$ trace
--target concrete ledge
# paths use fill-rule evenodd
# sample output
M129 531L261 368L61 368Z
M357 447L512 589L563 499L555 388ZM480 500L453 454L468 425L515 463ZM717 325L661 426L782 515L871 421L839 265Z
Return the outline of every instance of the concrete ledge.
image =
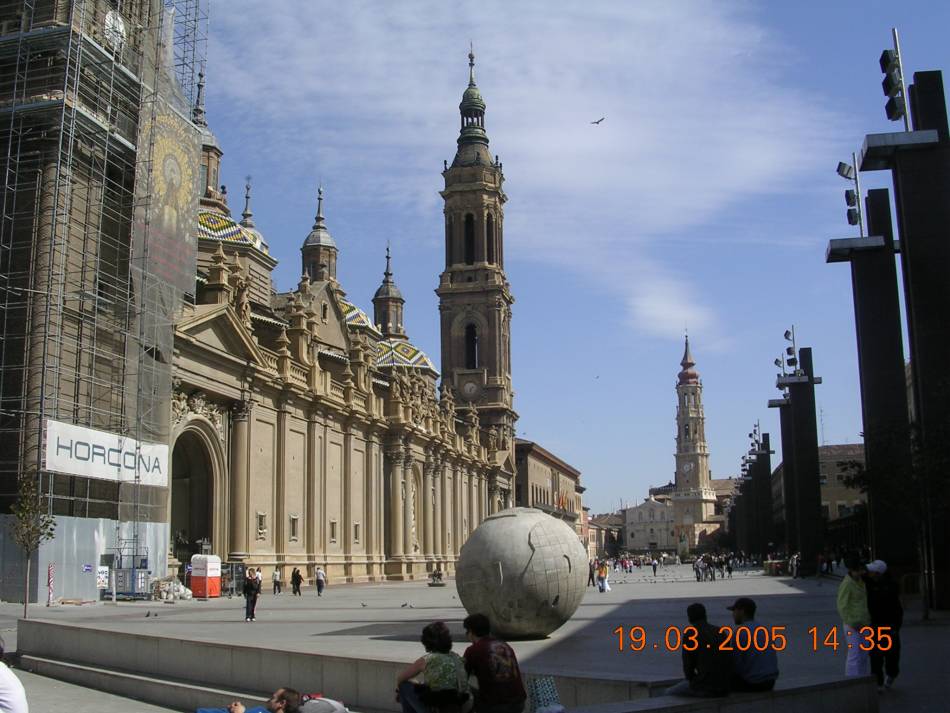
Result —
M665 711L671 713L878 713L878 694L875 681L870 677L856 678L834 678L821 682L805 679L790 679L779 683L773 691L762 693L734 693L722 698L702 699L663 696L651 698L571 708L569 713L640 713L646 711Z
M18 621L18 646L24 669L161 705L192 709L240 697L246 700L265 700L277 687L288 685L306 693L322 692L357 711L401 711L394 699L395 676L410 660L378 660L307 653L105 630L42 620ZM654 710L727 713L877 713L878 693L872 679L829 678L823 681L782 679L774 692L759 694L738 694L722 699L691 699L655 697L675 681L665 678L612 674L576 676L568 668L539 670L529 665L522 668L527 682L539 675L553 676L563 706L584 713L623 713Z
M169 705L171 694L190 704L192 690L206 696L219 690L234 699L233 691L244 691L242 695L266 699L275 688L288 685L304 692L321 692L344 703L352 709L362 711L401 711L394 699L394 679L410 660L387 661L351 658L110 631L41 620L18 621L18 650L26 661L23 668L91 687L119 691L109 674L117 681L142 679L142 688L135 693L120 693L148 702ZM564 707L591 706L609 702L645 699L672 683L669 679L605 676L576 676L567 671L538 671L526 666L523 671L527 683L536 675L552 675ZM169 690L161 690L162 681L169 681ZM199 705L210 705L208 696Z
M259 692L229 691L174 681L166 681L140 675L24 655L21 659L20 668L29 672L144 702L184 711L193 711L200 707L225 707L234 700L241 700L249 706L262 705L272 693L263 694Z

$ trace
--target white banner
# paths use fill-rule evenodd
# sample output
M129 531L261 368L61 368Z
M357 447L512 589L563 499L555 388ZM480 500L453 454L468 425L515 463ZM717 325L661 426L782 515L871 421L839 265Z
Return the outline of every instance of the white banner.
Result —
M51 471L123 482L135 482L137 473L142 484L156 486L168 486L168 446L164 444L140 443L132 438L47 419L46 426L46 469Z

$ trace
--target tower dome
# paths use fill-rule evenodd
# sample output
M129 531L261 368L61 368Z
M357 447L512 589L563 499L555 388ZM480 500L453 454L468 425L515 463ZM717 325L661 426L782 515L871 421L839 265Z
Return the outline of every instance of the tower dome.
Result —
M338 250L335 242L326 226L323 211L323 190L321 185L318 189L318 205L314 223L312 228L301 248L303 267L303 271L312 281L336 280L336 267Z
M691 354L688 336L685 337L685 348L683 357L680 363L682 368L678 375L679 384L699 384L699 374L694 368L696 363Z
M403 322L403 306L405 301L400 291L392 279L390 250L387 245L386 254L386 264L383 281L373 297L374 313L374 322L385 337L405 337Z
M314 224L304 243L304 247L313 246L325 246L337 249L336 244L326 226L323 211L323 190L321 185L318 189L318 206L317 213Z
M269 253L269 247L262 234L256 227L250 205L251 197L251 188L250 177L248 177L245 187L245 207L242 215L242 219L239 224L242 228L242 232L249 242L262 252Z
M460 132L457 142L459 148L453 161L453 166L462 166L483 164L488 165L493 163L488 148L489 141L484 125L484 120L486 105L475 82L474 67L474 53L471 49L468 56L470 70L469 83L463 94L461 103L459 105L461 123Z

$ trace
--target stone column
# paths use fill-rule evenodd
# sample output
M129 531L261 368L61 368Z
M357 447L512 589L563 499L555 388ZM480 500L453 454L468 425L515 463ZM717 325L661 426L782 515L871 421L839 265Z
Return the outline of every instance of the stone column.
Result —
M485 514L484 509L484 485L483 476L480 472L476 471L474 473L476 496L476 517L475 526L477 527L484 519Z
M232 406L231 441L230 455L231 459L230 476L230 538L229 559L240 561L249 555L248 528L249 424L252 405L250 401L239 401Z
M425 557L431 560L434 553L434 513L433 492L434 486L433 479L435 468L434 456L430 453L424 465L423 482L421 497L421 510L423 514L423 530L422 545Z
M288 398L281 398L278 403L277 416L276 449L275 459L276 463L273 486L275 501L273 531L275 561L282 560L285 553L285 544L287 540L286 525L286 495L287 429L288 418L293 402Z
M457 461L452 464L453 473L452 507L451 511L453 518L451 549L453 555L458 555L463 531L462 520L464 514L463 505L463 478L461 469Z
M436 469L434 475L434 532L433 539L436 559L443 561L446 555L445 536L446 528L444 519L445 505L443 501L445 489L445 467L444 456L438 455L436 462Z
M492 476L489 481L487 486L488 496L488 514L490 515L499 511L499 504L498 500L499 496L499 490L498 485L494 476Z
M375 503L378 491L374 488L376 464L377 438L375 431L370 431L367 438L364 460L363 513L364 530L362 542L367 564L367 574L371 577L375 575L376 559L376 551L375 544L377 528Z
M468 534L475 530L477 518L477 502L476 475L472 469L466 468L468 490Z
M318 510L316 500L318 490L316 481L319 468L319 462L317 454L317 415L313 412L309 412L307 425L306 476L304 493L305 533L306 551L309 556L313 556L316 551L316 541Z
M403 548L406 556L414 555L412 535L413 531L414 503L418 493L413 493L414 481L412 470L413 459L411 450L407 444L404 449L403 466L404 495L403 500ZM417 529L418 523L415 523Z
M390 464L389 480L390 498L389 516L390 522L390 556L394 558L402 558L404 554L403 543L403 522L402 503L403 497L402 470L403 452L401 448L388 449L385 455L389 458Z

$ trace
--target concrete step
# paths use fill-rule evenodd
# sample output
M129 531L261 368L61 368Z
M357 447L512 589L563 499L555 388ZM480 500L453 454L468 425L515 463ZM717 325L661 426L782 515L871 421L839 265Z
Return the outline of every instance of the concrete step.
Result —
M240 700L250 707L263 704L272 693L227 690L194 684L190 682L159 679L135 673L86 665L23 654L20 658L19 668L43 676L165 707L170 710L192 713L199 707L225 707L235 700Z

